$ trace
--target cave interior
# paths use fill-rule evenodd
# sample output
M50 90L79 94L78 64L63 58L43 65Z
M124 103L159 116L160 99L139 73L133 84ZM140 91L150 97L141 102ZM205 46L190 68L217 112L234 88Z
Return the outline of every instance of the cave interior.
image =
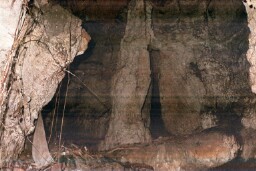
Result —
M91 37L88 47L84 54L77 56L69 67L69 71L59 86L51 102L43 108L42 113L46 135L50 150L60 143L64 146L74 145L78 147L85 147L92 153L115 149L119 147L146 144L148 153L138 150L113 154L114 158L124 155L128 162L141 163L149 166L154 152L164 150L163 155L180 144L189 152L195 149L201 152L193 154L197 161L185 163L179 152L175 151L170 158L162 158L159 164L151 165L156 170L160 169L178 170L179 167L185 170L215 170L256 168L256 164L254 160L256 153L256 124L255 115L256 97L251 90L249 75L250 65L246 58L246 54L249 47L249 31L246 11L242 1L236 0L221 1L217 0L192 1L182 0L154 0L150 1L122 0L50 0L51 5L60 5L82 20L82 26ZM126 138L121 134L129 134L133 126L144 135L136 137L132 134ZM147 21L154 37L147 42L148 35L142 37L143 29L148 30ZM165 148L150 149L151 144L170 142ZM136 16L136 10L141 12L136 3L145 3L141 16ZM228 146L221 146L226 136L227 140ZM30 150L31 146L27 141L25 150ZM151 9L148 13L146 3L150 3ZM146 20L140 25L135 22ZM221 159L212 161L218 155ZM143 104L138 100L144 97ZM143 129L136 125L142 123ZM224 153L219 155L219 151L228 151ZM164 167L162 163L167 163L168 167ZM207 145L214 149L208 150ZM127 92L129 97L123 97ZM145 156L140 159L140 155Z

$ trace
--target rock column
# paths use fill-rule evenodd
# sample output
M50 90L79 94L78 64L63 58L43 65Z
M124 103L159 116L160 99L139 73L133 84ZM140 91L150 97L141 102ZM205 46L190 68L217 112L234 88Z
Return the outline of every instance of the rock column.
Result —
M121 42L120 51L117 66L117 71L112 80L112 106L113 106L111 115L110 124L105 140L101 145L99 149L104 150L113 148L119 145L150 142L151 138L149 130L145 125L142 115L142 110L145 103L146 97L149 91L151 79L150 76L150 61L148 49L147 49L153 35L151 28L151 6L147 1L141 0L132 0L129 4L127 23L125 34Z

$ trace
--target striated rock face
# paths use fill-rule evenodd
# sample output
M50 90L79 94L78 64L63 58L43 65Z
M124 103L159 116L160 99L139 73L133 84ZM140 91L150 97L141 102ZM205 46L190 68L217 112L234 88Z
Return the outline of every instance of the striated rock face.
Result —
M170 170L174 171L185 170L197 170L210 168L218 166L223 164L235 158L240 147L233 136L227 136L217 132L213 132L209 133L203 133L191 136L186 138L165 140L161 140L157 141L151 145L145 146L131 147L129 150L129 147L112 152L109 156L114 157L118 160L122 162L139 163L143 163L153 167L155 171L156 170Z
M22 30L23 26L26 12L26 6L25 8L26 3L23 4L22 1L14 1L8 0L0 4L0 15L1 13L0 20L0 39L1 43L0 52L0 80L1 78L0 87L0 138L7 135L4 135L6 126L8 130L9 125L6 125L5 120L8 98L10 87L9 83L10 81L10 77L14 63L14 59L17 48L26 31ZM0 168L5 159L6 154L2 154L2 142L1 140L0 149ZM20 152L22 147L16 147L16 144L10 145L12 149ZM17 137L16 141L22 144L24 141L24 137L20 139ZM10 125L10 127L18 127L15 125ZM22 135L22 130L17 133ZM10 155L18 155L14 154L7 154ZM14 134L10 134L11 137Z
M11 69L13 60L13 56L15 55L15 47L16 49L18 44L17 44L19 39L23 37L24 32L20 32L21 27L23 24L26 11L26 8L24 7L25 3L23 4L22 5L22 1L16 1L8 0L1 3L0 8L0 39L1 43L0 54L0 79L1 77L0 87L0 138L2 134L3 125L2 125L4 117L4 112L6 108L6 99L8 95L8 88L9 77L11 73Z
M106 135L105 140L101 145L101 149L109 149L122 144L127 144L149 142L151 138L149 131L144 125L142 117L142 111L150 86L150 63L149 54L147 50L148 46L150 43L152 35L151 24L151 7L149 3L146 3L142 0L132 0L129 5L126 30L120 46L120 54L118 57L116 73L112 79L112 93L111 91L112 99L112 111L108 131Z
M52 98L60 82L64 78L66 68L73 60L76 55L83 53L90 38L87 34L81 27L81 21L59 6L46 5L42 7L43 16L40 12L34 11L33 16L27 16L24 25L28 27L22 29L26 33L24 39L20 42L20 46L16 50L16 54L14 62L13 71L10 80L11 89L10 89L8 98L6 114L5 113L4 124L5 126L1 137L0 154L0 165L6 160L13 158L16 158L23 148L25 137L34 130L34 122L37 118L39 113L44 105L46 105Z

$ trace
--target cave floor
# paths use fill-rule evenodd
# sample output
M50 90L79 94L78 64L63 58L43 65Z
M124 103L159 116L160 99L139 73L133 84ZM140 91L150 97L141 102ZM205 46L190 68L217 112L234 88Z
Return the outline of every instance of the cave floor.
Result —
M26 148L20 156L19 160L12 162L5 170L12 169L16 171L34 171L38 170L51 171L56 171L83 170L87 171L94 170L113 170L142 171L149 171L154 169L149 165L125 163L120 162L113 157L113 159L109 154L119 150L128 150L132 147L123 147L106 152L102 153L98 152L93 152L87 149L86 146L78 145L71 143L67 142L65 146L63 145L59 148L58 142L49 144L50 151L55 161L55 162L45 167L38 168L33 164L33 160L31 154L31 145L27 145ZM256 161L254 160L243 161L242 159L237 158L221 166L215 168L209 169L202 169L202 171L252 171L256 170ZM156 143L160 144L173 139L174 138L161 137L153 141ZM138 155L133 153L135 159ZM195 170L191 168L185 168L189 170Z
M154 169L150 166L142 164L138 164L122 163L115 160L111 158L105 156L106 153L94 152L89 152L85 146L78 146L74 144L70 144L66 146L61 145L61 149L56 143L49 146L50 150L55 162L43 167L37 167L34 163L32 158L30 149L25 149L17 161L13 161L5 168L6 170L25 171L35 171L39 170L48 171L71 171L69 170L78 171L104 171L111 170L118 171L120 170L131 171L135 170L140 171L150 171Z

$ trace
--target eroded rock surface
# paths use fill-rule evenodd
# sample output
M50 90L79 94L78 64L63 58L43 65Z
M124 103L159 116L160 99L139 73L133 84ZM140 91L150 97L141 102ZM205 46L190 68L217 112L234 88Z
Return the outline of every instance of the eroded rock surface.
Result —
M88 22L83 25L92 38L87 51L82 55L77 57L71 65L71 70L77 77L71 77L70 85L68 87L68 97L66 100L67 109L65 113L65 122L63 128L63 138L69 139L71 133L73 142L80 144L88 142L95 146L96 142L91 143L92 141L102 139L105 137L109 121L109 116L111 112L112 103L111 102L111 79L115 72L117 59L120 49L120 42L124 35L125 27L125 23L103 22L105 23L97 22ZM52 116L48 114L46 119L49 130L52 119ZM65 91L62 91L60 99L60 103L63 104L65 96ZM55 106L55 100L53 100L51 106ZM80 131L73 132L74 129ZM60 110L62 105L59 106ZM63 85L65 85L64 81ZM56 96L58 96L57 92Z
M129 5L128 18L125 34L121 42L120 49L120 54L118 58L116 73L112 79L112 93L111 91L112 99L112 111L108 131L106 135L105 140L101 145L101 149L109 149L119 145L125 144L142 143L149 142L151 138L149 130L144 125L142 117L142 109L148 93L150 85L150 64L149 53L147 49L152 37L151 22L151 8L150 4L142 0L132 0Z
M15 49L17 48L19 40L23 38L24 34L24 32L19 32L22 30L20 30L23 24L26 11L25 7L26 3L22 4L22 1L16 1L8 0L1 3L0 8L0 42L1 40L0 56L0 92L0 138L2 134L3 125L2 125L4 117L4 113L6 108L6 99L8 95L8 91L9 85L8 86L9 79L11 72L13 57L15 54Z
M254 56L255 56L254 47L255 49L255 40L254 38L256 33L255 22L256 22L255 19L256 15L255 10L256 3L253 1L254 2L248 1L243 1L244 4L247 12L248 18L248 27L250 28L249 43L249 48L247 52L247 58L250 63L250 74L251 88L252 92L256 93L256 84L255 79L256 81L255 72L255 62L256 60Z
M212 132L210 133L202 133L185 138L180 138L165 140L164 141L160 140L150 145L145 146L129 147L123 149L121 148L114 151L110 152L109 156L113 157L122 162L139 163L143 163L153 167L156 170L170 170L174 171L185 170L196 170L205 169L218 166L223 164L235 158L240 147L233 136L229 136L216 132Z
M149 99L155 96L159 96L160 102L160 109L156 109L161 113L166 128L169 133L179 135L189 134L203 130L212 127L224 124L228 125L230 121L227 117L241 116L245 111L243 105L245 96L252 96L247 78L249 65L245 57L248 46L248 30L244 6L240 0L233 1L229 0L224 2L220 1L177 1L152 1L153 9L151 14L152 20L152 27L154 34L154 38L147 49L151 57L150 61L152 66L157 66L155 71L151 68L151 78L157 85L151 85L151 89L155 89L152 86L158 86L161 94L151 94L151 90L148 91L147 98ZM111 102L111 95L110 91L115 85L109 83L113 75L120 72L119 66L115 69L109 66L115 64L119 59L117 53L120 42L113 36L109 36L107 41L103 35L108 34L112 35L111 31L114 26L103 22L95 29L100 31L93 36L95 42L95 46L92 50L88 60L81 63L75 72L102 100L109 108L115 104ZM104 112L106 108L90 93L74 78L75 83L71 83L72 90L71 94L71 98L67 100L72 109L70 113L74 113L80 116L78 124L83 122L82 116L89 116L83 123L88 123L91 118L100 116ZM95 124L87 124L80 130L86 130L91 137L102 137L108 124L109 117L109 113L105 114L106 117L102 119L97 118L94 123L101 123L99 128L95 128ZM143 110L143 121L148 128L149 122L148 116L150 112L150 105L145 102ZM126 33L126 37L133 37L133 32ZM139 30L134 24L133 30L135 32ZM130 43L129 46L140 47L135 44ZM141 42L146 37L140 36ZM88 28L94 29L92 23ZM127 53L132 53L131 47ZM82 100L75 98L75 96L79 96ZM120 49L123 49L123 42ZM106 48L109 45L114 46ZM116 42L112 44L108 42ZM106 53L102 52L104 49Z
M245 160L254 159L255 159L256 155L256 136L255 129L250 129L250 128L248 129L243 129L241 132L242 143L242 147L241 158Z
M163 120L166 128L170 133L178 135L185 134L190 134L205 128L204 125L202 129L201 115L205 113L212 113L220 120L225 122L225 116L232 107L236 108L235 104L244 103L240 101L245 96L251 96L248 84L247 75L248 64L245 59L247 44L248 31L244 9L242 1L165 1L164 5L154 5L152 17L155 39L152 45L152 50L159 51L160 57L156 59L159 64L159 85ZM236 114L240 115L244 112L238 106Z
M0 155L0 159L1 163L12 158L16 158L23 148L25 137L34 130L34 122L37 118L39 113L43 106L49 102L53 96L60 82L64 78L66 68L73 60L76 55L83 52L87 48L87 44L90 38L81 27L81 21L59 6L46 5L42 7L42 13L39 11L34 11L33 16L27 16L25 22L28 27L25 31L26 35L18 48L16 53L12 75L10 82L11 86L7 106L4 123L5 127L1 138Z

